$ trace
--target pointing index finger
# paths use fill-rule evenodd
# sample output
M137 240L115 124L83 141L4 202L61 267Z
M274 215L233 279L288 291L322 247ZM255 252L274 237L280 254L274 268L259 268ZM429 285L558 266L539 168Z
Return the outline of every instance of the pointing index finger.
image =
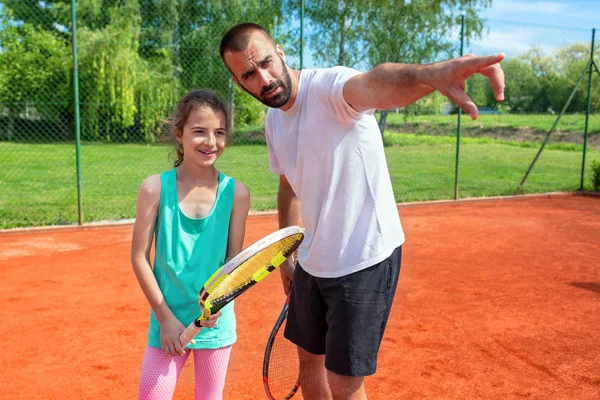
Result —
M478 71L487 67L497 64L503 60L505 56L502 52L498 54L489 56L474 56L467 58L469 65L469 67Z

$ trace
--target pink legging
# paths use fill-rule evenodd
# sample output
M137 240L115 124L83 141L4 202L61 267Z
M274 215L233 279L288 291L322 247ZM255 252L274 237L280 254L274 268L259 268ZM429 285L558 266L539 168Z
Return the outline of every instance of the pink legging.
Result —
M187 349L183 355L173 356L166 354L162 349L147 347L142 367L139 391L139 400L159 400L172 399L176 384L184 365L193 350ZM231 345L217 349L194 349L195 387L195 400L221 400L231 349Z

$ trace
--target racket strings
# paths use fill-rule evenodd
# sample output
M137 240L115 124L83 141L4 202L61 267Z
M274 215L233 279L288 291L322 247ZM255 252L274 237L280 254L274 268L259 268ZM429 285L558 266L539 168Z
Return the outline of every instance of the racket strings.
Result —
M255 283L253 276L265 266L273 268L277 267L272 265L273 261L281 254L286 258L298 247L303 238L303 234L293 234L278 241L262 249L244 261L233 271L221 281L208 296L206 299L213 307L221 303L225 303L231 298L235 297L241 292L245 291Z
M272 347L267 371L269 392L274 399L289 399L297 389L297 383L299 372L299 361L297 355L297 349L294 344L284 337L285 325L285 320L278 330L274 339Z
M223 304L227 303L232 299L236 297L243 292L256 283L256 282L251 279L249 279L243 283L233 290L233 291L222 296L214 299L211 301L212 309L219 308Z

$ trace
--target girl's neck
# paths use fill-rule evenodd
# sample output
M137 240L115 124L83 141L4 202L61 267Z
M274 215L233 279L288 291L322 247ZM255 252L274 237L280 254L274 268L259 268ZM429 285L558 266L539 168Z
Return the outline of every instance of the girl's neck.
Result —
M218 181L220 173L214 166L208 167L199 167L195 165L190 165L185 163L185 160L178 168L177 174L180 180L184 182L192 184L196 186L214 182Z

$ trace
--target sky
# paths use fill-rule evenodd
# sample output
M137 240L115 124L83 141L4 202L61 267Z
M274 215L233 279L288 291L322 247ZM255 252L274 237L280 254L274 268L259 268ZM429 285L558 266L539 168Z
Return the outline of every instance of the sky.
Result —
M590 29L595 28L600 29L600 0L557 0L551 1L529 0L493 0L492 7L486 10L483 14L484 17L497 20L506 20L529 23L563 26L574 28Z
M464 54L471 53L479 55L493 54L503 52L508 57L517 57L535 47L541 49L545 54L550 55L562 46L578 43L584 43L589 47L591 43L592 28L596 28L596 43L600 45L600 0L493 0L491 7L482 12L480 16L487 19L486 30L481 38L474 39L469 43L465 43ZM316 63L310 54L310 50L305 48L304 66L309 68L323 66ZM297 54L287 54L291 65L295 67L299 66ZM458 55L460 26L457 26L452 39L456 42L457 55ZM367 70L368 66L354 66L361 70ZM600 57L599 53L596 58Z
M589 46L591 42L592 28L596 28L596 43L600 43L600 0L493 0L492 6L480 15L488 20L488 30L481 39L475 40L466 47L465 52L471 52L478 54L504 52L509 56L517 56L535 47L542 49L545 53L551 53L561 46L577 43L585 43Z

